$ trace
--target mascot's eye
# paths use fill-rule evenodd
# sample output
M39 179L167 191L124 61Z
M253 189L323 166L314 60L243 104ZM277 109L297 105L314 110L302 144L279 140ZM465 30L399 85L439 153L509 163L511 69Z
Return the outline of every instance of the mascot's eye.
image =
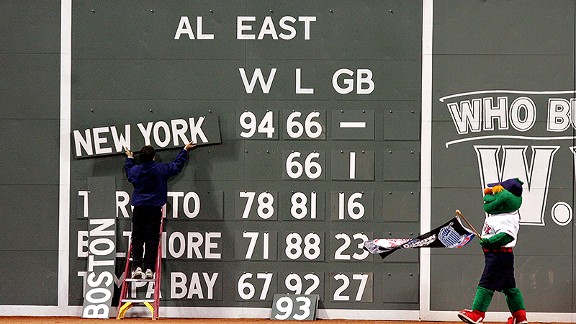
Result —
M495 194L502 192L504 190L503 186L499 185L495 185L497 186L492 187L492 193Z

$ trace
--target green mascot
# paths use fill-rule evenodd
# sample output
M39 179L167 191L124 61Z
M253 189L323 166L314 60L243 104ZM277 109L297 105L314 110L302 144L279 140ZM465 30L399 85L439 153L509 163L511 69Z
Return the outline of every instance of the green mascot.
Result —
M513 316L508 319L507 324L528 324L523 298L521 291L517 288L514 273L514 257L512 249L516 244L519 227L519 215L518 210L522 203L523 182L516 177L502 182L489 184L484 190L484 209L487 214L481 235L480 241L485 257L485 267L478 285L471 310L465 309L458 313L459 318L466 323L482 323L495 291L501 292L505 294L508 307Z

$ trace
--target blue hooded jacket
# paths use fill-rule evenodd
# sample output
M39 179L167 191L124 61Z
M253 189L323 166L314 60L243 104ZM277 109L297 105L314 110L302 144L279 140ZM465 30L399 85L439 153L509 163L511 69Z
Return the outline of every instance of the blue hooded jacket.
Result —
M137 165L133 158L127 158L125 164L126 174L129 182L133 184L134 190L131 205L136 206L149 206L160 207L167 203L167 182L170 177L176 175L181 172L188 157L188 151L183 148L172 162L166 163L159 163L153 161Z

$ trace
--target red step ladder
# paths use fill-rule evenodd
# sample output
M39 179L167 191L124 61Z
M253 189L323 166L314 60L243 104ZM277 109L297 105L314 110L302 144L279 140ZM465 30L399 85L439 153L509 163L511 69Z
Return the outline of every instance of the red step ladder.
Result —
M127 311L136 304L140 303L144 304L151 313L152 320L157 320L159 316L160 290L161 282L162 243L162 237L165 214L165 205L162 209L162 216L160 226L160 240L159 240L157 257L155 265L155 277L152 279L132 279L131 276L131 258L130 258L132 246L132 241L129 245L126 258L126 264L124 274L124 278L122 283L119 301L117 319L123 319ZM133 299L127 298L129 285L134 282L154 282L153 299Z

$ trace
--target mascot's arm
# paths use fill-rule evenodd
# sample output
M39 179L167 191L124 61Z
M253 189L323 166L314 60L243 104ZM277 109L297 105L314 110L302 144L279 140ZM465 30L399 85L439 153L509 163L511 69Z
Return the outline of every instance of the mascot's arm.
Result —
M496 248L501 247L513 241L514 239L512 236L504 232L501 232L489 238L483 238L480 242L480 243L482 247L491 248Z

